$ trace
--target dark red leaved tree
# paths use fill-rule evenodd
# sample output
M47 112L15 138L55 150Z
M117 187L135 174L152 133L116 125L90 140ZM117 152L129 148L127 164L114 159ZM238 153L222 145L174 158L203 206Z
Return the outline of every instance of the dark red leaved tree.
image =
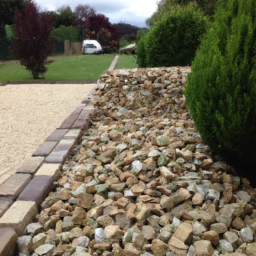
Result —
M24 4L22 11L20 13L16 8L15 17L15 38L11 39L14 46L12 53L16 55L19 60L21 64L25 66L27 70L31 71L33 78L38 79L39 75L43 75L48 69L44 65L47 64L47 58L52 52L56 43L55 40L50 37L50 35L55 18L52 14L48 13L41 13L35 3L29 2Z
M88 35L91 36L93 35L93 38L90 39L95 39L99 41L106 53L107 52L114 52L118 51L119 45L119 41L120 37L119 33L115 27L116 26L112 25L109 21L109 18L105 16L102 14L98 14L89 17L89 31Z
M96 14L96 10L92 7L86 4L82 5L83 4L80 4L76 6L73 14L74 20L75 25L82 29L83 28L88 29L88 18Z

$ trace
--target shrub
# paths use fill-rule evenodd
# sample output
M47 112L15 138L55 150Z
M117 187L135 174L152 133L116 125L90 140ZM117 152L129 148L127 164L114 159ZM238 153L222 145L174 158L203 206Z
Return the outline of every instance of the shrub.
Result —
M195 55L195 53L200 43L201 36L206 32L208 25L207 19L201 12L197 10L196 4L190 4L184 7L178 7L169 13L165 14L159 21L155 23L153 27L149 32L145 43L146 53L146 64L151 67L160 66L190 65Z
M16 8L15 19L15 31L14 29L15 38L11 38L14 48L11 52L18 58L21 64L25 66L27 70L31 71L34 78L39 78L40 73L43 77L43 74L48 70L45 66L47 58L52 52L54 48L55 44L55 40L50 37L50 35L55 17L49 14L45 13L40 13L38 7L32 2L26 2L21 13Z
M55 38L59 38L64 41L67 40L68 40L72 43L77 42L78 40L79 32L78 28L71 26L66 27L62 25L55 29L51 32L51 36Z
M225 6L218 6L215 16L215 20L203 41L198 51L192 65L192 72L189 76L185 91L186 99L189 109L203 140L210 146L213 151L224 157L226 161L233 165L242 174L252 177L256 162L256 50L256 0L228 0Z
M140 39L137 44L136 47L137 58L136 61L138 65L138 67L143 68L147 67L146 66L146 51L145 47L146 37L148 35L144 34Z

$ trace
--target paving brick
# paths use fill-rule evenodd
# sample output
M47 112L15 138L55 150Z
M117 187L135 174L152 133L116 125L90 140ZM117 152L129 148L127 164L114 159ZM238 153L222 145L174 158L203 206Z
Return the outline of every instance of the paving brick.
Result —
M82 104L76 108L63 122L60 126L59 128L62 129L70 129L72 125L75 121L84 107L85 107L85 104Z
M19 168L17 169L16 173L25 173L33 175L39 168L42 164L44 160L44 157L30 157L30 158L23 162Z
M17 201L32 201L36 203L39 210L41 204L48 195L51 190L52 190L53 186L53 178L52 176L42 175L38 175L37 177L36 175L23 191L18 198Z
M1 177L0 175L0 185L4 183L7 179L11 177L11 174L9 173L5 174L4 173Z
M86 105L83 109L86 110L93 110L93 112L95 108L93 104L90 102L90 103Z
M64 139L68 139L66 140L70 139L73 139L77 140L80 136L81 132L81 129L70 129L65 135L63 138Z
M74 139L67 139L69 140L63 139L58 144L53 150L50 154L50 155L45 158L45 162L48 163L63 163L65 159L68 155L70 151L76 140Z
M90 99L87 95L86 99L85 97L81 103L85 104L89 104L90 103Z
M95 95L95 94L98 89L98 87L94 87L91 91L90 90L89 97L93 95ZM98 79L97 84L99 81Z
M60 170L61 166L61 164L43 164L40 168L35 175L35 177L38 176L45 175L53 177L53 180L57 180L61 174Z
M82 111L75 122L74 123L71 128L74 129L84 129L86 125L89 126L89 121L91 118L94 112L94 108L90 108L92 109L83 109Z
M0 256L13 256L15 252L16 248L16 242L18 237L14 229L10 228L0 228Z
M60 141L63 137L68 131L68 129L58 129L54 130L47 138L46 141Z
M32 156L48 156L56 145L57 145L58 141L46 141L42 143L33 154Z
M17 173L13 175L7 180L2 184L0 186L0 197L5 197L15 200L31 180L31 175L27 174L17 174Z
M18 236L24 235L23 234L27 225L32 222L35 217L37 213L37 207L35 202L29 201L15 201L11 206L0 219L0 228L2 228L9 227L14 229Z
M8 209L13 202L13 201L9 199L9 200L5 198L1 198L0 201L0 217L4 216L3 215Z

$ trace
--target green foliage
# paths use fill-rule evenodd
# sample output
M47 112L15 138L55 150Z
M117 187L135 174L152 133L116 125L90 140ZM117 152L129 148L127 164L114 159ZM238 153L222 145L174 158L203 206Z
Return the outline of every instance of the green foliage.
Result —
M146 51L145 46L147 38L147 36L148 35L144 34L137 43L136 47L137 59L136 61L138 65L138 67L145 68L147 66L146 63Z
M225 0L162 0L157 3L157 8L155 12L147 19L146 18L146 23L149 27L153 27L154 23L161 19L165 14L174 11L177 7L178 6L185 6L191 3L196 3L199 9L207 16L211 19L215 12L217 2L221 2L225 3L227 1Z
M66 27L62 25L55 29L51 32L51 37L56 38L60 38L62 40L70 40L70 42L76 42L78 41L79 31L76 27L70 26Z
M121 39L120 42L119 46L121 47L119 48L123 48L127 46L128 44L129 46L129 42L125 39Z
M200 43L200 38L206 31L208 27L208 20L197 8L196 4L190 4L184 7L178 6L174 10L169 13L164 15L150 30L145 38L143 37L142 41L138 48L141 53L138 53L138 63L140 67L145 64L150 67L161 66L190 65L195 55L195 53ZM145 55L145 62L143 59Z
M147 28L143 28L137 31L137 36L136 41L137 43L140 39L141 38L149 31Z
M14 25L5 25L5 28L6 36L9 40L11 37L14 37L14 31L13 33L14 29Z
M68 6L63 5L63 6L58 9L57 9L56 13L56 17L54 25L55 28L57 28L61 26L65 26L67 27L72 26L72 21L73 13L70 7L70 6L66 5Z
M165 14L175 11L175 9L179 6L184 6L191 2L195 2L192 0L159 0L161 1L157 2L157 7L156 11L152 14L150 18L146 19L146 24L150 27L152 27L154 24L156 22L162 18ZM204 0L200 0L202 1Z
M211 148L215 152L225 158L225 160L240 170L242 175L252 175L252 167L255 171L256 157L256 51L256 0L227 0L227 7L221 6L216 10L215 20L203 41L198 51L192 65L192 72L189 76L185 91L186 99L188 105L192 116L203 139Z
M21 10L24 4L25 3L31 1L29 0L0 0L0 27L5 25L8 24L14 24L15 9Z

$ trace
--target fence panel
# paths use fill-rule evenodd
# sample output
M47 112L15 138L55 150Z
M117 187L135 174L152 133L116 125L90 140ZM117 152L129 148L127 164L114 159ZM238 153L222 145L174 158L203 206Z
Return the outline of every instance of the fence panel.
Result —
M64 54L64 41L61 41L57 43L53 51L52 56L60 55Z
M10 39L3 37L1 38L0 39L0 60L3 61L14 60L17 58L12 54L10 53L10 49L14 46L13 45Z

